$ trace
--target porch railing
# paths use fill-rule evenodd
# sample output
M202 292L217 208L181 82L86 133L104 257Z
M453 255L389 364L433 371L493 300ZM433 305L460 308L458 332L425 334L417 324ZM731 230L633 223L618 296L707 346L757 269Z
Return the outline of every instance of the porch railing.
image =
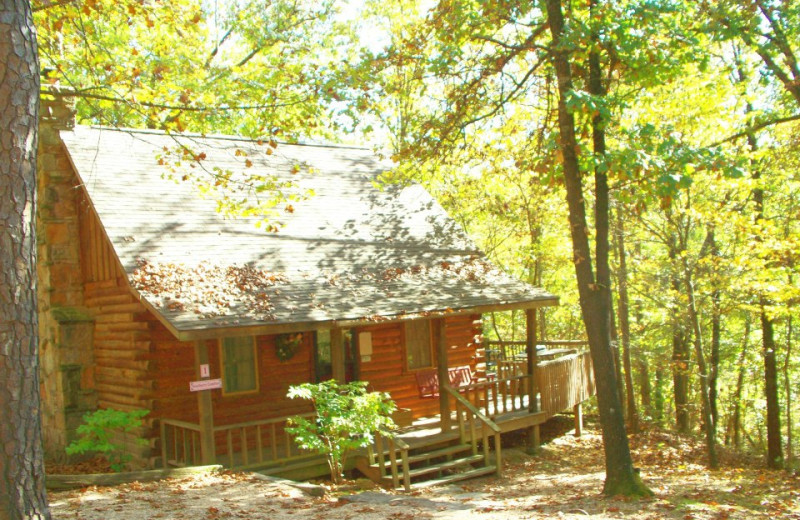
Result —
M538 409L550 416L571 408L594 395L595 387L591 358L588 352L581 352L538 363L535 369L534 378L538 392ZM461 394L487 417L493 418L499 415L529 409L529 386L532 380L527 373L527 359L498 361L496 374L485 380L459 388Z
M161 419L160 424L162 463L163 467L175 466L180 467L200 464L200 440L201 430L199 424L169 419Z
M215 444L215 459L230 468L243 469L271 464L281 464L314 456L299 449L291 436L286 430L288 417L278 418L216 426L214 430ZM186 466L200 463L200 425L192 423L169 419L161 419L162 458L164 466ZM297 414L302 417L314 417L313 413Z
M477 455L479 450L478 445L480 440L484 459L484 466L490 466L490 445L489 440L490 436L494 438L495 456L495 472L499 477L502 473L502 452L500 436L501 428L496 424L456 390L448 384L440 385L442 390L455 400L455 407L459 430L460 441L464 444L471 444L473 455ZM481 436L476 435L479 426Z
M542 362L537 366L535 374L537 386L540 392L540 398L541 410L551 415L576 406L595 394L595 384L591 358L589 352L582 352L549 361Z
M459 388L460 394L477 409L481 411L486 417L494 417L501 414L527 409L527 386L530 380L528 375L507 371L490 379L464 386Z

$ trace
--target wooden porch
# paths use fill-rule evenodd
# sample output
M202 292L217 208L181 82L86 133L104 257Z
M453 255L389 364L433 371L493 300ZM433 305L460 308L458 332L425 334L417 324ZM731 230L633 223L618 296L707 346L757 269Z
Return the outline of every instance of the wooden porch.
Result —
M533 376L528 373L529 359L519 355L509 356L497 360L495 370L474 383L455 388L447 384L441 385L439 398L441 414L418 419L411 424L398 429L392 438L377 438L370 450L351 458L351 464L372 479L396 487L431 485L446 479L455 480L491 473L500 473L502 469L501 433L527 429L532 445L538 445L538 426L556 414L573 408L576 413L576 432L580 432L580 404L594 394L594 381L590 355L584 352L570 351L534 365ZM166 419L161 421L161 454L164 467L216 462L232 469L246 469L297 479L326 475L328 470L323 457L299 450L286 430L288 416L280 418L214 426L212 437L204 439L202 424Z

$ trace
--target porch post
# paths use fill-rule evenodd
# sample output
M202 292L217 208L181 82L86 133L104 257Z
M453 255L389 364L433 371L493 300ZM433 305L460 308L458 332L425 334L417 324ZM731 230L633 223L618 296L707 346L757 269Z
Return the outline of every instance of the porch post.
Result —
M196 391L198 402L200 434L201 462L204 465L216 464L215 453L214 429L212 395L210 390ZM200 365L204 364L208 364L208 348L205 340L199 340L195 342L195 353L196 377L199 381L201 377L201 372Z
M331 356L332 378L339 383L346 383L345 355L344 346L343 329L337 327L332 329L331 330Z
M439 382L449 383L448 360L446 334L446 326L444 318L434 320L435 333L437 352L437 374ZM439 394L440 406L440 419L441 431L445 432L450 430L451 426L450 406L449 395L440 388Z
M529 378L528 390L529 408L529 413L535 413L539 411L539 407L537 401L538 388L535 379L535 373L538 362L536 345L537 343L537 332L536 309L526 309L526 342L527 374ZM540 441L540 435L539 424L529 427L527 434L528 452L533 453L538 452Z
M582 434L583 422L583 418L582 403L578 403L573 407L574 415L575 437L580 437Z
M527 374L530 378L528 387L529 407L529 412L539 412L538 408L537 398L538 390L535 379L535 373L538 362L536 345L537 343L537 334L536 309L526 309L526 344L527 366Z

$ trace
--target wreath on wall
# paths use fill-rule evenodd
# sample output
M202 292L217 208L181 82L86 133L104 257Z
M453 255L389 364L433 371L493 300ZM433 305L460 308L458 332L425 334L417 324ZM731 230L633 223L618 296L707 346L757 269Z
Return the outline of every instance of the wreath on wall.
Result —
M289 334L281 334L276 337L276 355L280 361L284 362L292 358L298 352L303 337L303 333L293 333Z

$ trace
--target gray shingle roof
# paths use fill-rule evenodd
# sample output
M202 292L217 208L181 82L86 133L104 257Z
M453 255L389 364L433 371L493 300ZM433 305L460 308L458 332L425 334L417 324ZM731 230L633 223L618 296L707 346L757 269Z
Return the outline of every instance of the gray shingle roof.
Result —
M518 281L487 263L465 234L421 186L375 188L374 179L387 168L369 150L331 146L281 144L275 147L247 140L223 137L178 136L142 131L79 127L61 134L71 160L132 285L175 331L187 332L225 327L262 326L396 319L409 314L475 310L492 306L530 307L557 303L553 295ZM259 217L230 218L218 213L215 198L201 195L194 183L171 180L168 175L180 178L184 171L202 178L215 169L232 172L234 177L259 172L295 182L298 194L312 188L315 195L293 203L294 213L280 213L276 218L284 224L276 234L256 227ZM163 155L180 144L206 156L197 167L184 160L178 167ZM291 173L299 165L300 173Z

